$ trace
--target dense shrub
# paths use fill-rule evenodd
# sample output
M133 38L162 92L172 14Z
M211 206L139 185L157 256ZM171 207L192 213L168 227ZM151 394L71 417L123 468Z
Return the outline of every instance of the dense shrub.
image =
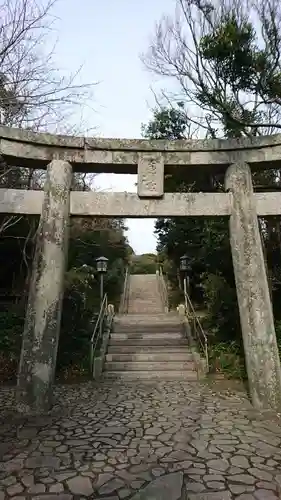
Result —
M22 306L7 304L9 305L2 305L0 312L0 380L4 382L14 381L18 363L21 345L22 333L24 325L24 311Z
M229 342L234 341L240 345L242 341L239 314L235 287L231 287L224 277L218 275L206 273L202 275L202 287L204 292L205 306L207 310L207 329L214 335L217 342L221 341L225 341Z
M142 255L133 255L131 259L130 269L130 273L133 274L155 274L157 267L156 258L157 258L155 254L144 254Z
M241 345L235 342L214 342L209 344L209 353L210 373L219 373L223 374L229 378L240 379L246 379L247 375L246 374L245 364L243 352Z
M57 375L65 379L89 375L89 365L90 341L96 322L100 305L99 281L94 274L94 270L88 266L85 270L74 268L66 273L65 286L57 360ZM23 304L18 305L7 305L0 310L0 382L15 382L21 348L22 334L24 327L24 319L25 313ZM120 263L110 271L105 282L105 291L110 288L109 296L114 304L118 304L120 291L123 283L124 270Z

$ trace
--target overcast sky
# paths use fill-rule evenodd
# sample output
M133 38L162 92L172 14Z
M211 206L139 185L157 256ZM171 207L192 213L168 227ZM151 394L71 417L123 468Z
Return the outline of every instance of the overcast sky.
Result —
M56 27L59 31L59 39L56 49L56 58L59 66L71 72L83 65L80 78L82 82L98 81L95 91L94 112L87 112L87 123L96 129L94 134L101 137L141 138L141 123L147 123L151 116L151 109L154 105L154 99L150 87L163 84L144 68L138 55L146 50L156 21L165 13L173 13L175 0L106 0L58 0L53 12L57 18ZM156 240L153 234L154 221L150 219L132 219L128 223L129 229L128 238L136 253L150 252L155 250ZM135 191L136 176L100 175L97 182L100 188L118 191Z

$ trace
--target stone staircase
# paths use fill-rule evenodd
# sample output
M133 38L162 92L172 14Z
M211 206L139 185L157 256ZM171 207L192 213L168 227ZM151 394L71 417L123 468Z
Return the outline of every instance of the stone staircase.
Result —
M148 380L198 380L196 366L186 340L181 332L181 326L178 315L174 313L164 313L164 308L158 288L157 277L153 275L133 275L130 279L128 314L117 317L114 322L114 330L110 338L108 350L106 357L104 378L130 380L139 379Z
M160 294L159 292L157 279L156 275L132 275L130 278L129 299L128 302L128 314L154 315L164 312L164 307L162 303Z

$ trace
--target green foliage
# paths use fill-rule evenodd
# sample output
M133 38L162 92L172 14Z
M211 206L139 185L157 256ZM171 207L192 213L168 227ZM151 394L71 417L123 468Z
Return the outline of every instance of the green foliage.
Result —
M57 372L64 370L71 365L80 365L89 364L88 360L89 356L89 343L93 327L92 323L97 315L97 311L99 307L99 294L97 293L94 272L95 270L89 267L83 267L81 268L73 268L66 273L64 298L63 301L63 307L57 363Z
M63 371L64 376L84 375L88 373L89 362L90 342L97 318L100 305L100 277L96 270L96 258L104 254L108 259L108 271L104 277L104 291L108 296L109 301L118 307L119 300L123 285L126 261L128 255L126 239L122 231L113 227L110 222L101 230L97 226L95 230L79 226L72 230L69 252L69 270L66 275L66 284L64 298L60 340L59 344L57 368L59 372Z
M217 75L233 88L239 91L254 92L263 91L264 97L279 98L281 95L281 79L280 68L275 65L277 47L276 44L277 40L280 35L276 29L277 27L273 19L270 27L266 21L264 34L267 38L267 45L262 48L258 46L258 35L253 22L245 18L239 19L237 13L233 10L228 12L220 18L219 25L208 34L202 37L200 41L200 48L202 57L210 62L215 66Z
M202 37L200 41L200 48L203 58L215 64L218 73L221 78L225 79L226 82L239 90L246 90L254 84L254 80L258 77L256 69L256 60L258 55L262 57L255 44L256 40L256 36L253 25L246 20L238 20L235 10L225 13L225 16L221 18L218 26L208 34Z
M66 376L75 375L87 375L89 365L89 345L100 305L100 278L96 270L96 258L104 254L109 260L108 271L104 279L104 292L108 294L108 300L118 308L119 298L123 285L125 268L131 252L127 247L122 221L106 220L96 221L85 219L74 219L72 222L68 258L68 268L65 278L65 288L57 363L57 374ZM0 240L0 251L4 265L0 266L0 273L5 294L9 297L21 297L17 305L0 310L0 381L15 380L20 351L28 289L35 239L27 239L31 221L25 217L20 223L10 227L4 234ZM8 265L11 258L12 266Z
M173 140L185 137L186 127L186 117L183 110L183 103L179 102L176 109L174 108L165 108L159 111L154 109L152 120L146 125L142 124L142 134L145 138L152 139L163 139Z
M0 330L1 334L0 339L0 351L4 351L8 352L10 350L16 353L19 353L21 343L21 339L22 329L24 322L24 310L14 305L8 305L0 311Z
M156 138L169 138L170 130L175 130L178 140L192 132L196 136L218 138L233 137L240 138L279 132L281 113L281 4L274 0L251 2L219 1L215 4L204 1L179 1L175 18L164 19L159 23L145 63L155 73L169 77L176 86L175 94L167 96L168 108L180 99L185 104L180 110L183 128L177 128L177 103L174 105L176 113L159 111L153 115L152 122L145 129L147 135ZM185 254L189 257L192 301L200 300L198 290L202 290L200 307L207 307L208 317L207 331L213 333L211 349L215 349L214 356L219 356L224 367L232 358L234 374L241 369L235 365L236 345L243 352L231 255L229 246L228 221L223 219L168 218L156 221L156 232L158 239L158 248L172 263L168 273L170 281L174 287L178 287L180 255ZM281 244L280 217L260 218L260 229L268 266L268 274L275 316L278 341L281 348L280 305L281 283L280 250ZM165 176L165 190L181 192L224 192L224 181L222 176L201 168L186 170L189 176L175 173L172 177ZM280 191L281 183L280 170L252 173L255 191ZM168 120L175 120L174 126Z
M178 288L179 278L178 268L181 256L187 253L189 260L191 288L193 300L202 301L202 290L205 291L205 301L207 301L210 314L210 321L213 327L213 319L217 314L221 315L217 324L218 335L225 335L225 324L231 323L229 330L230 338L240 333L240 327L238 322L238 333L236 332L237 324L235 320L237 312L236 296L232 294L235 290L228 230L228 221L224 218L206 218L176 217L178 218L157 219L155 227L155 232L158 238L157 250L172 264L167 267L167 275L174 289ZM222 190L221 180L217 177L212 179L204 173L191 179L179 179L176 175L171 178L166 178L166 191L185 191L183 192ZM181 109L173 113L168 110L162 109L154 113L153 118L146 128L147 133L151 130L159 138L170 138L170 130L178 130L177 123L179 113L182 120L184 115ZM222 295L224 300L223 313L219 309L219 298L216 303L207 294L210 290L211 282L206 281L206 276L221 276L224 281L225 294L221 289L217 289L218 296ZM181 128L178 138L182 138L189 126L185 117L185 129ZM181 295L175 292L171 292L171 298L173 302L180 299ZM158 136L155 132L160 122L161 126ZM202 275L204 275L205 287L202 287ZM229 299L225 297L229 292ZM175 127L172 120L176 121Z
M217 84L212 87L199 87L196 94L198 101L212 109L219 111L224 129L224 134L229 137L241 137L257 123L262 123L268 121L268 112L260 104L281 99L281 71L276 59L277 48L276 43L280 34L276 32L275 24L265 26L264 35L267 39L265 46L261 49L258 44L258 35L253 23L246 17L239 18L236 11L230 10L222 15L216 27L211 26L208 34L203 35L199 44L200 55L203 61L207 61L216 75ZM241 92L255 95L256 105L249 106L250 99L242 101ZM227 86L228 91L223 93L222 86Z
M24 323L24 309L21 305L9 304L2 304L0 315L0 381L4 382L13 381L15 380L15 374L18 363L21 344L22 334Z
M281 45L281 5L275 0L258 0L254 2L219 0L215 2L201 1L178 1L174 19L170 17L168 23L165 17L156 26L155 36L144 59L146 66L157 74L169 77L176 85L174 94L169 93L165 100L176 108L179 100L183 103L182 112L186 114L193 125L191 129L194 134L201 133L209 137L237 137L270 134L280 129L281 101L281 63L280 59Z
M276 335L279 351L281 354L281 321L279 320L275 322L275 327Z
M241 331L235 285L231 286L230 285L223 276L216 274L210 274L206 272L202 276L202 286L204 293L205 304L208 312L207 321L207 327L214 337L216 341L226 341L228 342L235 339L239 345L242 345Z
M211 373L220 373L224 375L229 378L246 380L246 372L243 354L240 344L233 341L231 342L224 342L214 343L209 346L209 355L210 369Z
M141 255L136 255L132 256L130 263L130 273L133 274L155 274L157 267L157 256L154 254L145 254Z
M194 269L208 270L208 272L214 272L218 269L222 270L222 268L229 269L231 262L231 258L229 241L227 220L222 218L193 218L180 217L168 219L158 219L155 228L155 232L158 237L158 250L165 250L166 254L174 261L177 266L182 255L187 253L190 261L190 266Z
M180 277L179 268L180 257L184 254L188 254L189 264L189 275L191 287L191 298L207 309L207 321L204 325L210 336L210 349L211 363L215 371L222 371L229 376L242 378L243 372L243 357L241 357L241 334L228 231L228 221L224 218L195 218L177 217L179 218L157 219L155 227L155 232L158 238L158 250L161 254L161 261L166 261L166 273L171 285L170 296L170 303L174 306L183 301L182 291L179 290L179 281ZM220 179L216 178L211 179L203 174L191 179L181 179L174 175L172 179L166 177L166 191L174 190L187 192L194 191L220 191L222 187ZM159 117L155 111L152 121L145 130L153 133L155 137L160 138L166 133L168 138L170 133L173 128L173 124L169 124L169 120L177 119L177 114L170 113L159 110ZM160 122L161 126L157 136L156 130ZM185 132L181 128L179 138ZM162 119L166 119L165 128ZM239 346L239 355L235 350Z

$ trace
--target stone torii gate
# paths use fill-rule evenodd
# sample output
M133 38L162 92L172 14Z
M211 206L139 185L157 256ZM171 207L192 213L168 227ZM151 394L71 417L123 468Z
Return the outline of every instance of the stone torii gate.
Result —
M41 214L27 308L18 376L18 410L24 412L44 412L50 408L52 401L52 386L54 379L59 334L68 243L68 228L70 216L121 217L224 216L229 218L230 239L251 399L256 408L281 409L281 370L268 285L257 216L281 215L281 193L254 193L251 178L251 169L264 168L281 168L281 135L237 140L192 140L172 141L126 140L83 138L33 133L29 131L0 127L0 153L8 165L36 168L48 168L44 191L31 191L8 189L0 189L0 212L12 214ZM174 173L175 168L186 170L203 168L218 171L225 171L225 193L164 193L164 172ZM103 193L70 191L72 172L138 173L138 193Z

